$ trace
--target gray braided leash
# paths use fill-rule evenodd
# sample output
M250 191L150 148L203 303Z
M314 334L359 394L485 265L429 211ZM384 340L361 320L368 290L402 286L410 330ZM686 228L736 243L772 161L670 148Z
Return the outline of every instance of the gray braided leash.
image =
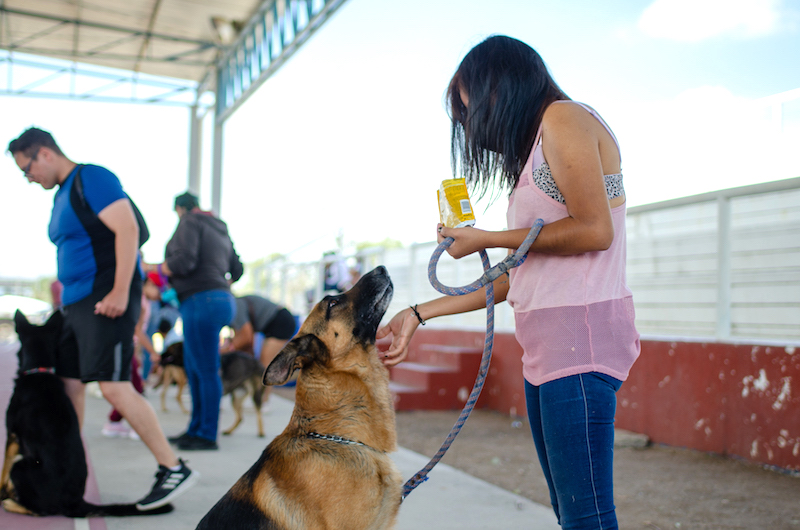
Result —
M445 295L456 296L471 293L485 286L486 292L487 324L483 354L477 378L470 395L457 421L438 451L425 467L418 472L404 484L402 496L403 500L418 486L428 479L428 474L445 454L467 420L481 393L490 364L494 337L494 298L493 281L511 269L520 266L525 260L529 249L538 235L543 225L542 219L537 219L522 244L517 250L492 268L485 250L480 251L484 273L478 280L464 287L456 288L445 286L436 278L436 267L443 252L455 241L451 238L446 238L433 252L428 269L428 277L431 284L437 291Z

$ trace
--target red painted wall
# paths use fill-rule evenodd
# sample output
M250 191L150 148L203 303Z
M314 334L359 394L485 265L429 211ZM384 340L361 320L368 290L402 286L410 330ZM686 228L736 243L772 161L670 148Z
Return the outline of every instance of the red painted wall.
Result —
M800 348L699 342L643 340L641 355L618 394L617 427L647 435L653 442L740 457L752 461L794 471L800 470ZM524 384L522 378L521 349L511 333L496 333L492 362L478 406L514 416L525 416ZM414 347L423 343L483 347L484 332L419 328L412 342L408 358L414 359Z
M526 416L526 411L521 359L522 351L512 333L495 333L493 352L489 371L480 398L476 404L476 408L485 408L513 416ZM416 360L416 347L422 343L472 347L480 349L484 349L485 333L447 329L426 329L418 328L410 345L408 360ZM474 378L469 383L470 391L474 383Z
M661 341L643 341L642 354L618 394L617 427L646 434L653 442L736 456L760 463L800 471L800 352L792 347Z

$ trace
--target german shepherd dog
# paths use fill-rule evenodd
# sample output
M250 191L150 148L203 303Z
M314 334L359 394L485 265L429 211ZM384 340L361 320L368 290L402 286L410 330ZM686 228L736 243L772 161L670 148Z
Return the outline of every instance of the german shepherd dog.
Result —
M173 382L177 385L176 399L181 410L185 414L189 413L182 400L183 391L188 381L184 368L183 353L183 342L175 342L168 347L161 356L159 364L162 368L161 380L153 386L154 389L162 384L161 397L161 408L163 412L167 412L166 399L168 390Z
M326 297L316 305L295 336L274 359L264 373L264 384L283 385L296 370L300 370L296 388L295 406L289 425L266 448L259 459L233 486L199 523L198 529L243 528L269 530L363 530L393 529L401 500L402 478L388 453L396 450L396 425L392 399L388 385L388 371L380 361L375 347L376 331L390 301L393 287L385 268L379 267L366 275L347 293Z
M42 327L30 323L20 311L15 314L16 329L21 345L18 355L19 365L14 389L6 414L7 441L0 483L0 498L5 511L31 515L61 515L72 517L147 515L170 512L173 508L171 504L149 511L139 511L134 504L98 505L90 504L83 499L87 474L87 466L76 413L60 378L53 372L63 324L62 312L56 311Z
M221 433L230 436L243 420L243 404L247 396L252 396L258 424L258 437L264 437L264 430L261 409L263 401L264 389L262 382L264 367L250 354L239 351L234 351L220 355L221 375L223 386L223 395L230 394L235 415L235 421L231 427Z

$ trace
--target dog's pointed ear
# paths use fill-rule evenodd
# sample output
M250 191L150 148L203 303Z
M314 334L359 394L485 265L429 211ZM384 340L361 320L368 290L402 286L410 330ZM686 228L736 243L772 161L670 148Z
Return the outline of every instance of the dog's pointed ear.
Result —
M321 359L327 356L328 350L322 341L312 334L306 334L293 339L282 349L264 372L263 385L280 385L286 383L297 369L301 369L315 359Z
M48 329L53 329L60 330L63 324L63 315L60 310L56 310L48 319L45 325Z
M15 326L17 331L30 327L30 324L26 317L20 310L16 310L14 317Z

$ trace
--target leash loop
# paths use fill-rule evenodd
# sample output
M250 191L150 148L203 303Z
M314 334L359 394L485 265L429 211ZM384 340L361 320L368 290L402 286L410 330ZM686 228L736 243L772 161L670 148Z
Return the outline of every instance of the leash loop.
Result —
M404 484L401 501L418 486L429 478L427 475L445 454L467 420L477 401L483 388L491 359L494 336L494 294L493 281L512 269L522 264L526 259L528 250L538 235L543 225L543 219L537 219L520 247L495 266L491 268L488 255L484 249L479 252L485 273L477 280L466 286L456 288L443 285L436 276L436 267L443 252L454 242L454 238L447 238L437 246L431 257L428 268L428 278L434 289L443 294L453 296L468 294L486 286L487 327L481 363L473 389L458 419L438 451L425 467L418 472Z

